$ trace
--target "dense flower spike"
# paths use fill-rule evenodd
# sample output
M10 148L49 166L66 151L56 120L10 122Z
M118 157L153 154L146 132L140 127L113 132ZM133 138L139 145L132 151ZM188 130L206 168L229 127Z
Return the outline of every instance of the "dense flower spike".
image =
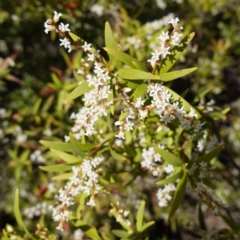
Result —
M96 157L92 159L84 159L80 167L72 167L73 175L68 182L65 187L60 189L56 198L57 202L53 209L52 208L53 214L53 220L59 222L58 229L63 231L64 223L68 222L68 218L71 213L68 209L70 206L74 205L74 197L81 193L85 193L86 195L91 197L90 198L86 205L92 206L96 206L95 199L95 195L102 189L98 182L99 176L97 172L97 169L102 162L103 162L104 158L100 157Z

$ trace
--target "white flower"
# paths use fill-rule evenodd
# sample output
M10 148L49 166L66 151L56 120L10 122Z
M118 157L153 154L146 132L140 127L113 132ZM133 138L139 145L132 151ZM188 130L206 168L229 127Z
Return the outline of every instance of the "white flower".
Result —
M173 172L174 170L174 166L170 164L169 163L166 167L165 165L164 171L169 174Z
M134 104L136 108L139 108L144 105L144 100L140 99L142 98L141 97L137 98L137 99L135 104Z
M103 11L104 9L102 5L95 3L97 4L92 5L90 9L91 12L97 14L95 15L102 16L103 15Z
M82 45L82 47L84 50L85 51L90 51L91 49L91 44L88 44L85 40L84 45Z
M49 19L44 23L45 31L45 33L48 34L48 32L53 30L56 29L54 25L52 25L52 21L53 20Z
M70 49L68 51L69 53L72 49L71 48L71 44L69 40L65 37L64 39L60 39L61 43L60 44L61 47L63 44L64 47Z
M60 23L59 28L60 31L65 32L70 31L69 27L68 29L69 24L64 25L63 23Z
M62 16L62 13L58 13L55 11L54 10L54 15L53 20L56 24L59 20L60 16Z
M166 40L168 40L170 38L169 35L169 31L165 32L164 31L159 35L160 36L156 38L159 39L161 43L163 43L164 44Z

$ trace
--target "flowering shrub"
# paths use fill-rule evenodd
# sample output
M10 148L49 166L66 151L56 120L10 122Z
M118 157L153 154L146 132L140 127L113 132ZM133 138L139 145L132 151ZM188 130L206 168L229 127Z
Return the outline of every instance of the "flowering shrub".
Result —
M58 100L57 111L47 116L61 129L56 134L65 133L64 142L53 136L50 127L43 130L44 139L40 141L42 146L32 147L21 154L21 165L29 165L28 159L46 173L41 173L47 186L38 189L37 196L42 196L44 201L37 204L35 199L30 200L37 205L20 211L19 206L19 191L22 198L21 185L15 194L14 209L17 222L23 231L9 227L3 231L4 239L11 239L15 237L21 239L57 239L57 237L77 239L114 239L118 237L122 239L147 239L159 216L172 223L180 222L184 215L186 196L190 195L198 203L199 219L201 228L198 232L200 238L207 234L202 209L207 207L213 214L220 215L233 230L226 233L235 237L239 234L234 222L223 215L226 205L222 196L213 192L217 187L216 158L223 146L212 125L211 113L215 110L215 120L224 118L228 110L214 109L211 102L206 104L200 101L191 104L171 88L171 81L185 76L197 70L196 66L179 70L171 70L187 48L194 37L194 33L190 33L179 25L179 19L169 14L160 25L162 29L145 24L141 29L147 38L127 37L125 41L112 31L110 24L106 21L104 37L105 43L104 52L95 49L92 45L71 32L71 25L60 22L62 14L55 11L53 17L44 23L45 31L48 35L57 33L60 37L60 45L75 57L70 68L75 80L60 82L57 75L52 75L54 89L58 91ZM41 216L35 232L29 232L21 216L31 219ZM41 99L34 106L34 118L37 123L45 120L44 115L38 116L39 111L46 113L41 107ZM27 139L21 128L16 127L16 142L25 143ZM103 14L96 4L91 11L98 15ZM17 153L10 149L9 154L13 159L17 159ZM1 108L2 119L7 116L6 110ZM69 118L66 125L63 116L68 114ZM19 169L15 175L20 179ZM48 223L51 215L54 222ZM50 183L50 177L57 182ZM46 102L52 102L49 97Z

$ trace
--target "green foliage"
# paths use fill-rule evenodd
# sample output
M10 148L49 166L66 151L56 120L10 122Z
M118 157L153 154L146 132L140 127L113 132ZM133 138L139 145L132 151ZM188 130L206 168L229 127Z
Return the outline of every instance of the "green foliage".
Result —
M0 233L1 239L107 239L178 239L179 232L188 238L201 239L238 239L239 162L238 158L240 146L238 96L239 54L238 27L240 23L240 10L237 1L217 0L195 2L163 1L167 8L159 7L159 1L143 2L120 1L99 1L94 6L92 2L53 1L49 2L24 0L20 3L14 0L0 2L0 23L1 27L0 56L0 130L1 186L0 214L4 220L15 218L16 222L3 222ZM91 91L100 92L105 83L101 83L97 88L89 83L91 77L97 77L95 63L99 64L103 74L109 75L107 99L90 98L86 100ZM70 199L71 205L63 207L68 221L57 222L48 207L56 208L60 203L60 191L70 197L76 186L86 189ZM63 13L58 23L69 23L71 32L51 31L45 36L43 24L46 19L53 17L53 11L59 11ZM171 53L153 63L149 61L159 44L161 31L168 32L170 37L165 43ZM169 12L181 17L180 22L184 27L179 44L171 45L173 34L181 30L167 23L173 16L167 16ZM89 193L85 184L90 177L83 172L87 160L97 179ZM158 101L169 95L169 101L157 109L153 97L153 88L159 85ZM72 53L68 53L59 45L59 35L71 41ZM92 121L92 134L82 134L75 129ZM84 42L93 43L88 51L83 50ZM94 54L94 63L88 59L90 54ZM56 231L57 224L64 232ZM122 137L115 137L124 129ZM94 100L99 104L94 110ZM98 116L96 122L90 115ZM190 122L184 126L183 119ZM218 224L213 224L209 219L213 219ZM196 217L196 206L198 206L198 217ZM91 207L91 200L97 205ZM179 117L184 111L184 118ZM86 116L83 122L81 116Z

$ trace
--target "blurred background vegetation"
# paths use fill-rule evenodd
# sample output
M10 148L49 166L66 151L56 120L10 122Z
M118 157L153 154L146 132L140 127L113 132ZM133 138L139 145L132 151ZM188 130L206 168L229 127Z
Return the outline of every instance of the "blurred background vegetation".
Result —
M38 143L40 139L62 140L65 134L68 134L71 124L69 119L70 113L80 107L80 103L63 105L64 98L76 85L73 75L73 71L79 68L81 54L73 51L69 55L59 45L59 40L55 32L44 34L44 22L53 15L53 10L63 13L62 22L70 24L71 31L101 50L104 45L104 39L103 34L105 21L109 21L116 34L116 38L121 46L141 60L146 62L146 56L142 56L138 49L144 49L143 53L150 54L150 50L146 48L148 38L163 26L164 17L170 14L178 18L186 33L195 32L195 36L185 55L177 65L176 69L197 66L198 70L192 75L174 83L171 87L180 94L184 93L186 98L195 104L199 104L205 109L211 108L212 113L210 121L214 126L216 133L226 142L226 148L220 153L218 167L223 171L218 177L218 187L217 192L225 198L229 205L227 213L230 218L240 224L240 191L239 187L240 179L239 175L240 169L240 119L239 115L240 99L240 0L172 0L160 1L134 0L130 1L122 0L77 1L69 0L34 1L28 0L0 0L0 180L2 185L0 189L0 230L6 227L7 223L15 226L12 206L15 188L19 187L22 200L21 210L29 220L28 227L34 229L39 217L44 218L46 206L38 205L40 214L31 213L31 207L42 202L48 202L54 193L51 187L58 188L58 183L52 184L50 175L39 170L38 166L49 158L45 148ZM186 203L190 206L182 216L182 224L177 226L174 234L172 226L165 226L164 230L160 230L157 226L151 230L152 238L165 235L172 239L181 239L173 237L175 233L181 232L182 239L197 239L194 235L196 224L194 215L196 208L194 200L187 196ZM220 237L230 230L229 225L221 222L217 225L218 219L208 219L206 215L210 230L217 231L219 239L234 239ZM217 109L223 109L232 108L226 117L217 115ZM136 46L137 39L141 39L140 46ZM159 218L159 226L165 225ZM219 119L216 123L212 121Z

